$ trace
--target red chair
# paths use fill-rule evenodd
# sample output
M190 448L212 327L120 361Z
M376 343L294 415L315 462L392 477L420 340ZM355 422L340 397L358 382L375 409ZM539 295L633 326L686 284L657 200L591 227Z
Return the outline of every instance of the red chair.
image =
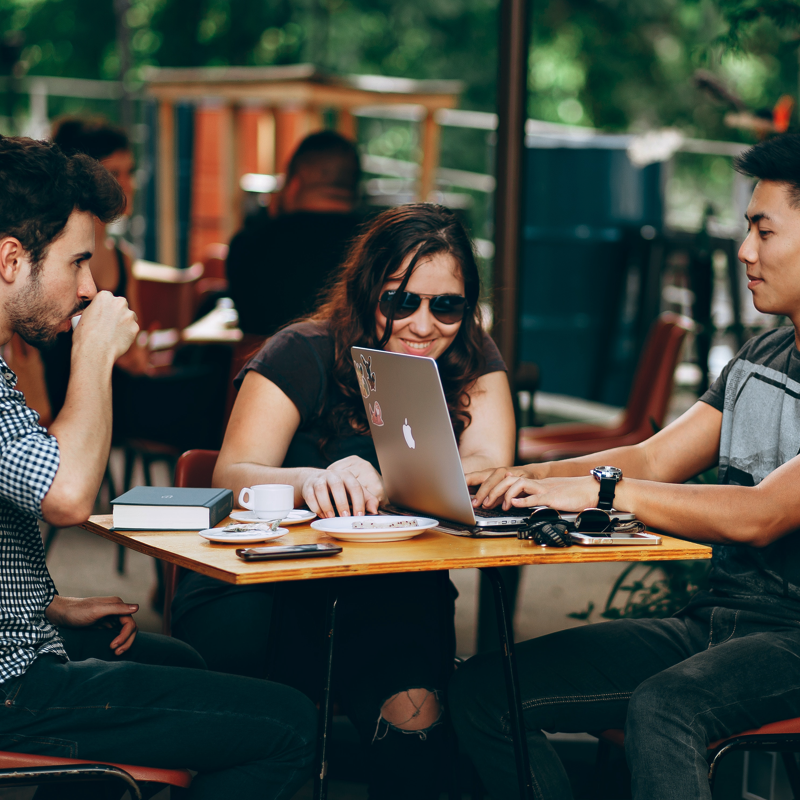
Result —
M183 453L177 461L175 472L175 487L203 488L210 487L219 451L205 450L190 450ZM171 606L179 577L179 567L175 564L164 562L163 568L164 586L164 607L162 632L166 635L171 635Z
M142 793L139 784L151 784L189 788L193 775L187 770L181 769L169 770L92 761L10 752L0 752L0 788L16 786L32 786L52 783L117 780L121 785L121 791L127 789L134 800L142 800Z
M684 339L693 326L691 320L669 312L659 316L653 325L639 361L623 420L615 427L587 424L569 424L520 429L517 454L521 463L539 462L585 455L607 449L642 442L654 433L654 425L660 428L663 424L674 381L674 374Z
M708 777L712 792L719 764L722 758L735 750L758 750L774 752L781 752L790 786L796 800L800 800L800 771L793 756L794 753L800 753L800 717L767 724L757 729L748 730L739 734L710 743L707 747L711 754ZM624 747L624 732L618 729L610 729L599 734L600 746L598 750L597 771L598 778L604 774L608 756L608 743ZM598 796L604 796L600 790Z

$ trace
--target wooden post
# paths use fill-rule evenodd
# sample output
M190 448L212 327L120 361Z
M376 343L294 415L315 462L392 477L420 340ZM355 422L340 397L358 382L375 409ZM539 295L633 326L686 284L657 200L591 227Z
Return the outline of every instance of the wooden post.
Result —
M422 122L422 135L421 139L422 151L422 156L419 186L419 198L420 202L426 202L435 188L436 171L439 160L439 149L440 129L438 124L435 120L433 110L429 110Z
M220 179L221 219L221 236L224 243L229 242L233 235L241 226L241 208L239 182L239 178L237 174L238 156L238 138L236 134L236 116L234 108L230 103L224 103L220 110L220 136L219 140L220 154Z
M275 170L275 121L272 109L264 109L258 118L257 137L257 172L264 174L274 174Z
M498 114L495 211L494 306L494 325L492 334L506 362L513 387L517 364L519 263L521 254L521 240L525 122L527 115L527 71L530 36L530 4L528 0L501 0L499 27L499 50L497 106Z
M158 156L157 164L158 198L157 206L158 222L158 258L161 263L171 266L177 266L176 196L176 174L177 168L175 156L175 130L174 109L171 101L160 101L159 106Z
M357 120L348 107L339 109L337 124L338 132L343 136L353 142L357 141Z

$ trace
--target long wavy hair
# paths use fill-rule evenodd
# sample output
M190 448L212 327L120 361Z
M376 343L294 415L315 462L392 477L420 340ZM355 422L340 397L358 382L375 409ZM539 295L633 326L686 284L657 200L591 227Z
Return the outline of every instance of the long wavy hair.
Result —
M461 223L450 210L436 204L408 204L385 211L372 220L351 245L337 280L328 288L317 311L305 319L330 323L335 345L334 380L344 396L343 401L323 414L327 430L320 443L322 447L336 435L368 434L369 428L349 349L354 345L382 350L392 334L393 310L389 315L383 336L379 340L375 318L382 287L391 277L399 274L404 260L412 256L397 293L404 291L416 266L432 256L443 253L451 255L459 267L464 284L467 307L462 323L453 342L437 360L452 423L458 440L471 421L469 391L481 373L485 363L479 304L480 280L472 244Z

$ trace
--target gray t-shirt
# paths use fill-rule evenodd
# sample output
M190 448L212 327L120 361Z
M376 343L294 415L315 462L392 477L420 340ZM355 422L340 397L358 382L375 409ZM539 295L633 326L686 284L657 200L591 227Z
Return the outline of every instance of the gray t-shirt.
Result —
M728 485L755 486L774 470L798 455L800 448L800 355L794 344L794 327L781 327L748 341L700 400L722 412L718 483ZM711 593L698 596L693 603L723 605L733 608L746 608L800 623L800 531L795 531L764 548L736 545L715 545L712 550Z

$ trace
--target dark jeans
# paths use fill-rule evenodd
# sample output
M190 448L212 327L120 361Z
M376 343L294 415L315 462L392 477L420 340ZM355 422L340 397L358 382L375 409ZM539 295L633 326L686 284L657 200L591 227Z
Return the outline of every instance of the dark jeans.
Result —
M800 716L800 628L752 612L704 607L664 620L620 620L571 629L517 645L517 655L535 795L538 800L565 800L572 797L567 777L556 754L542 732L597 732L610 728L624 728L626 757L631 771L633 797L637 800L709 800L707 745L714 741L773 721ZM503 673L499 654L476 655L455 673L450 689L451 714L461 743L472 758L490 794L497 800L519 797Z
M309 776L314 755L316 710L306 697L289 687L206 671L202 659L185 644L162 636L139 633L129 654L118 659L108 646L116 631L85 629L64 630L65 644L71 660L65 663L53 655L40 656L23 676L0 683L0 750L167 768L189 768L198 772L187 795L191 800L230 798L290 798Z
M334 692L368 750L370 797L376 800L437 798L446 742L443 724L421 732L404 732L391 727L381 718L381 707L387 699L408 689L423 688L435 693L444 708L444 690L452 670L455 650L454 619L455 592L445 571L318 580L248 587L226 587L202 576L190 574L180 582L174 606L179 612L173 620L173 633L196 648L212 668L276 680L294 686L319 701L323 681L325 597L330 588L338 593L334 667ZM200 603L200 596L205 593L208 602Z

